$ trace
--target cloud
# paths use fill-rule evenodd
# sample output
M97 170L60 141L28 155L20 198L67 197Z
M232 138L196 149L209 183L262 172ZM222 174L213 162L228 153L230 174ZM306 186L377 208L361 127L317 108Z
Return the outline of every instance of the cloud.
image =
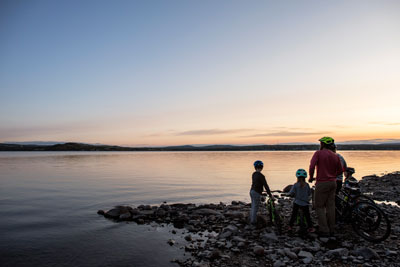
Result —
M196 130L179 132L174 135L210 135L229 134L244 132L252 131L249 129L229 129L225 130L217 129L206 129L202 130Z
M396 143L400 143L400 139L367 139L365 140L353 140L349 141L337 142L340 144L387 144Z
M392 122L393 123L385 122L371 122L371 124L379 125L392 126L400 126L400 121L399 123L395 122L394 123Z
M303 132L285 131L279 131L281 132L264 133L251 135L243 136L241 137L247 137L245 138L254 137L273 137L277 136L281 137L284 136L288 137L295 136L300 136L319 135L325 135L328 133L324 132Z

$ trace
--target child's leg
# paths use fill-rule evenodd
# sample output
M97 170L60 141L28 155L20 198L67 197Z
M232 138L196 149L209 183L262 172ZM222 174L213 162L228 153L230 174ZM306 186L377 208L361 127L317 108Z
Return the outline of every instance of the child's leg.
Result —
M313 227L313 226L310 215L309 210L309 206L307 205L308 206L303 206L301 207L303 211L303 213L306 219L308 227L309 228Z
M295 219L296 219L299 207L300 206L295 203L293 203L293 208L291 217L289 222L289 226L293 226Z
M252 203L251 204L250 221L250 223L255 224L257 220L257 215L260 199L260 194L259 194L253 190L251 190L250 194Z

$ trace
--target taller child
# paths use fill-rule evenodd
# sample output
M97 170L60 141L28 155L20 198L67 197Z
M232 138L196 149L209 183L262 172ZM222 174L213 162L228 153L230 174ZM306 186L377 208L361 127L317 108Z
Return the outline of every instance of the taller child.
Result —
M261 172L263 168L263 162L259 160L258 160L254 162L254 165L255 171L252 175L252 183L250 191L251 201L250 224L255 225L257 221L257 214L263 188L264 187L266 191L272 200L274 199L267 183L265 177Z

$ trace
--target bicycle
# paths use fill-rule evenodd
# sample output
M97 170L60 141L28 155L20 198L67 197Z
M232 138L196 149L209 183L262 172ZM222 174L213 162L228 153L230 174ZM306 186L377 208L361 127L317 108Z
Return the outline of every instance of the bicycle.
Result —
M363 238L371 242L381 242L389 237L391 230L391 225L387 216L373 201L373 200L363 195L359 192L359 188L352 188L351 187L341 190L336 196L335 200L336 204L335 208L338 219L351 224L354 231Z
M270 221L271 225L273 225L278 234L282 234L283 219L278 210L276 209L274 201L270 198L269 197L267 193L262 193L263 198L260 200L263 202L265 202L265 198L268 197L268 199L266 202L266 207L268 211Z

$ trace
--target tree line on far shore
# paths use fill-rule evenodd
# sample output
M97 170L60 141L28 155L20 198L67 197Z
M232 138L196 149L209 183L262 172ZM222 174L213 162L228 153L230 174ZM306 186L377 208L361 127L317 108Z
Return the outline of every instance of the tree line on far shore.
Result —
M104 145L95 145L80 143L69 143L50 145L11 144L2 143L0 146L0 151L314 151L319 149L319 145L307 144L285 145L249 145L245 146L233 145L219 145L197 146L186 145L182 146L150 147L128 147ZM400 150L400 143L396 143L394 144L338 144L338 150Z

